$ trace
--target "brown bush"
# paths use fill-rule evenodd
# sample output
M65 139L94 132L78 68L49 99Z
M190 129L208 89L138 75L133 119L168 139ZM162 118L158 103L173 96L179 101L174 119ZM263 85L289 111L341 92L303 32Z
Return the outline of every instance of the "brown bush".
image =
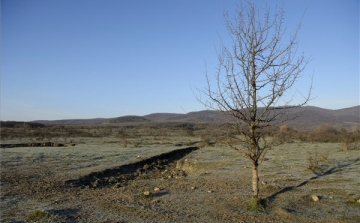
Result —
M339 132L334 128L335 127L329 124L322 124L318 126L314 129L314 133L321 134L336 134Z

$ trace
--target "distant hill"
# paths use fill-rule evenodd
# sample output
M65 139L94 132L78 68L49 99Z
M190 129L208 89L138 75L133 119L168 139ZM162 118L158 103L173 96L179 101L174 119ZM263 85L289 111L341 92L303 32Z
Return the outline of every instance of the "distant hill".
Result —
M293 120L287 122L286 124L293 127L302 128L313 128L319 125L324 123L343 127L360 126L360 106L357 106L343 109L333 110L310 106L299 108L293 110L289 112L289 115L293 115L300 114L300 116Z
M40 123L46 125L87 125L100 124L106 121L108 119L100 118L96 118L94 119L75 119L57 120L39 120L33 121L31 122Z
M186 114L170 113L153 113L148 115L142 116L145 118L152 121L167 121L176 120L180 119L180 120L185 118L186 116Z
M40 128L45 127L45 125L40 123L32 122L27 122L11 121L1 121L0 124L1 127L14 128L24 127L31 128Z
M129 123L140 122L149 122L151 121L141 116L122 116L120 117L108 119L107 120L108 123L127 123L131 122Z
M167 121L188 122L207 122L220 121L224 119L223 114L217 111L205 110L203 111L192 112L185 114L165 113L156 113L148 115L142 116L152 121Z
M53 120L55 121L40 120L34 121L34 122L46 125L83 125L104 124L108 123L112 124L117 123L135 123L158 122L215 122L224 121L225 117L221 112L208 110L191 112L186 114L170 113L155 113L143 116L123 116L115 118L103 119L105 118L89 119ZM289 126L297 128L313 128L321 124L325 123L343 127L360 126L360 106L358 106L336 110L326 109L310 106L306 106L300 108L289 110L288 115L290 117L299 115L299 117L286 123Z

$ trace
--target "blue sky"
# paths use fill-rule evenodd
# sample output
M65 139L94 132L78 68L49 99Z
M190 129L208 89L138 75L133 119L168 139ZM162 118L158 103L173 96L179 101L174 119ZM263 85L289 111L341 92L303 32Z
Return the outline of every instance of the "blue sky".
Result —
M170 112L181 113L206 109L194 97L192 88L205 88L205 61L209 75L214 74L217 63L216 48L220 46L221 38L227 39L227 35L222 16L223 11L228 11L231 16L240 0L126 0L1 0L1 120L24 120L114 117L125 115L142 115L158 112ZM254 3L263 6L266 2L271 8L284 3L285 15L285 25L289 32L293 31L306 9L299 36L299 50L312 59L294 90L306 91L309 81L309 75L314 74L313 100L308 104L325 108L336 109L359 105L359 0L291 0L287 1L259 0Z

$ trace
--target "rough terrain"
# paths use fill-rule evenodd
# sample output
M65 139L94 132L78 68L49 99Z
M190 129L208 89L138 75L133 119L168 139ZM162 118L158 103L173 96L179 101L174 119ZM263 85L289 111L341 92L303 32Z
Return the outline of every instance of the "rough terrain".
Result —
M145 137L130 140L125 148L120 139L104 138L76 138L74 147L35 147L1 148L1 222L170 222L360 222L360 190L360 150L356 149L347 151L340 150L341 145L337 143L301 143L296 141L284 144L270 151L260 169L261 195L269 201L265 210L255 212L248 209L246 202L251 198L249 162L239 154L222 144L213 144L190 152L170 161L156 163L152 166L145 163L126 173L119 172L115 175L100 175L108 170L118 170L122 166L141 162L155 156L175 150L194 146L194 142L199 141L197 137ZM89 179L89 175L96 179L77 185L70 185L75 179ZM316 168L309 169L309 157L317 160L318 164ZM127 173L133 176L121 180ZM316 196L320 201L312 201L312 196Z

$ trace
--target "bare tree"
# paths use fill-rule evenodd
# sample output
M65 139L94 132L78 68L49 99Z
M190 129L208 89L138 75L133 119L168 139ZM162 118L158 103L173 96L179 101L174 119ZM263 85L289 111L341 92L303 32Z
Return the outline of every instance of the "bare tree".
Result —
M252 190L253 198L260 203L258 166L263 162L266 152L280 143L267 135L272 127L277 126L293 117L287 115L289 109L300 107L306 104L310 100L311 85L305 97L301 94L301 102L295 103L293 99L286 99L285 94L295 84L308 63L303 54L297 55L297 40L300 23L296 28L294 33L290 37L288 41L284 41L286 30L283 26L284 16L284 8L276 8L274 12L270 14L270 8L258 9L251 3L247 3L246 7L240 6L234 18L230 19L227 13L223 13L227 29L232 39L232 45L229 49L223 42L218 53L218 66L213 84L206 73L207 87L199 93L206 95L207 100L199 99L208 108L221 111L232 118L227 122L240 133L236 143L230 146L252 162Z

